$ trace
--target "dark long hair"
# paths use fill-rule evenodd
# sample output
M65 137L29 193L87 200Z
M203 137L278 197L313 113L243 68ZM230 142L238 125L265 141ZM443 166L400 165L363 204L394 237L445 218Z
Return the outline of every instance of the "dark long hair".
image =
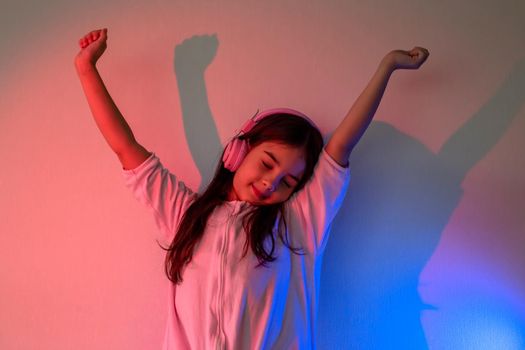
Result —
M195 245L200 241L204 233L207 221L216 206L220 205L225 201L232 188L234 173L224 168L222 160L217 165L214 177L203 194L197 197L184 214L169 248L164 248L167 252L165 260L165 271L168 278L175 284L182 284L182 271L185 265L191 262ZM247 133L240 137L248 140L251 147L255 147L261 143L269 141L283 143L292 147L303 148L305 155L305 168L302 177L294 190L294 193L302 189L306 183L311 177L323 146L323 140L320 131L303 118L287 113L278 113L263 118ZM301 249L292 247L288 244L284 202L275 204L263 206L254 206L243 218L242 224L247 236L242 257L246 257L249 245L259 261L258 267L276 259L273 255L275 248L275 238L273 234L273 230L278 214L281 214L278 226L278 235L282 242L295 254ZM267 236L271 238L271 249L267 253L263 244Z

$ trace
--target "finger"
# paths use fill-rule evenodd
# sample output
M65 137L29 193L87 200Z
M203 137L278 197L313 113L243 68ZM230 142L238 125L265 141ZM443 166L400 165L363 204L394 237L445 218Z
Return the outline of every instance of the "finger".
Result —
M418 60L418 65L421 66L427 59L429 55L428 51L420 51L422 52L421 55Z
M415 47L414 49L419 51L420 52L425 56L428 56L429 55L429 51L425 48L421 47Z
M92 42L91 35L91 33L87 34L83 37L84 42L88 44Z
M87 40L85 39L87 38L83 38L81 39L80 40L80 46L83 48L87 47L89 44Z
M423 48L418 48L420 49L422 54L423 60L426 60L427 59L429 55L429 51L427 49Z
M423 53L422 52L419 47L414 47L411 51L410 49L409 55L413 57L416 57Z
M105 41L107 38L107 30L105 27L104 29L98 30L96 31L95 36L95 40Z
M418 51L415 57L414 58L418 64L419 66L423 64L426 60L428 57L428 53L422 50L418 50Z
M107 29L105 28L101 30L100 29L99 35L100 33L100 40L105 41L107 40Z

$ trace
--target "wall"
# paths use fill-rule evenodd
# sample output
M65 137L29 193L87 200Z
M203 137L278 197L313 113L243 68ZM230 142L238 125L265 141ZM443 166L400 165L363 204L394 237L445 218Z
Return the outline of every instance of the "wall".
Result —
M373 73L380 59L391 49L409 49L416 45L427 47L432 54L421 70L395 72L375 119L350 159L353 177L347 197L334 225L324 258L317 335L319 349L519 349L525 347L525 162L523 155L525 123L525 4L521 1L379 1L152 1L33 2L4 1L0 15L0 77L0 158L4 167L0 177L0 349L149 349L161 346L166 316L167 280L163 274L163 253L154 240L156 230L152 218L123 185L118 159L112 154L93 122L73 65L78 39L90 29L108 27L108 49L98 65L108 87L139 141L162 159L163 163L195 189L204 188L222 147L240 124L258 109L280 106L294 107L313 117L327 136L334 130Z

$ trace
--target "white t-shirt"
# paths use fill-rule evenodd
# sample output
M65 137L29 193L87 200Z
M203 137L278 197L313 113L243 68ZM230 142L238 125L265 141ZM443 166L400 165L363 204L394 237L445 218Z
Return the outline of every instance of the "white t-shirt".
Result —
M257 268L258 260L249 246L246 257L241 259L246 238L242 225L242 217L252 205L242 201L229 201L215 208L209 219L202 239L195 247L192 260L182 271L183 283L179 285L170 284L167 327L163 349L315 349L315 329L322 255L327 242L330 225L342 202L350 181L350 171L336 163L323 148L312 177L302 190L294 194L286 203L286 216L288 243L295 248L302 248L303 255L295 254L283 245L279 237L275 237L275 260ZM139 201L149 207L162 234L161 243L166 247L171 242L184 212L198 195L163 166L157 156L153 152L149 158L135 169L123 171L125 182ZM270 247L268 239L265 244L267 253Z

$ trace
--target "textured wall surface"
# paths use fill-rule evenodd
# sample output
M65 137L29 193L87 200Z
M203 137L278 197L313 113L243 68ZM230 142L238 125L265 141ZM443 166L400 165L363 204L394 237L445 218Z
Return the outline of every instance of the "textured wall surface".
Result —
M93 29L108 27L108 49L97 65L113 97L141 144L157 154L168 168L195 189L202 189L209 180L222 147L242 123L258 109L282 106L296 108L311 116L327 136L335 129L388 50L424 46L430 50L430 58L419 71L395 71L374 121L351 157L352 181L345 202L335 221L324 257L318 318L317 345L322 349L525 349L525 137L525 3L521 1L385 1L147 1L97 0L89 2L3 0L0 15L0 160L0 349L160 349L165 325L168 281L163 274L163 253L155 241L156 230L152 217L125 188L118 159L110 150L93 122L73 65L80 36Z

